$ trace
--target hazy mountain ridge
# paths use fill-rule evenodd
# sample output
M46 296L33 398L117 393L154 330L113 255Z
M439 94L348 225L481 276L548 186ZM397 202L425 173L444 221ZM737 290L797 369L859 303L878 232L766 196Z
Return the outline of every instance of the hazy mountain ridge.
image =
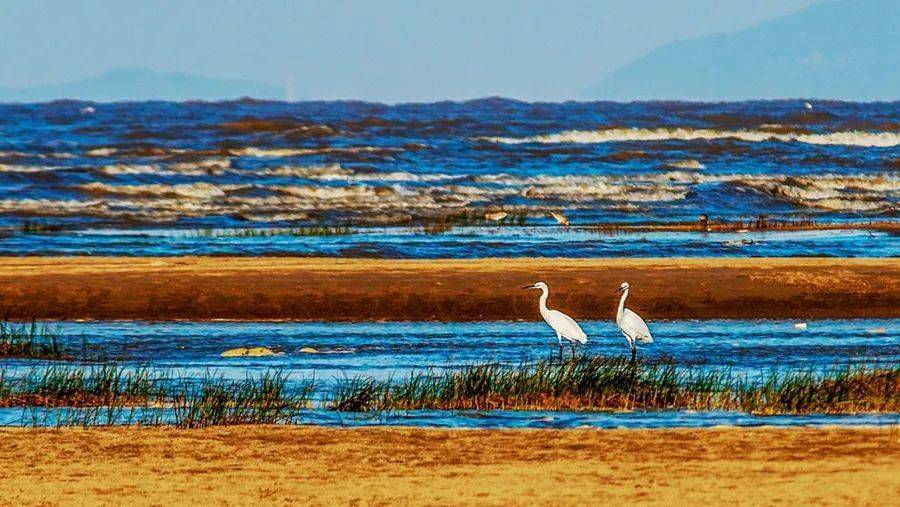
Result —
M710 36L668 44L627 65L587 92L585 96L595 99L628 100L641 99L734 100L803 97L855 100L897 100L900 95L900 28L900 3L893 0L855 0L851 1L827 1L791 15L740 32Z
M128 68L117 68L108 71L98 76L70 82L22 89L8 88L0 88L0 101L11 102L37 102L61 99L73 99L103 102L137 100L163 100L180 101L198 99L219 100L249 97L264 99L283 99L284 92L281 88L251 81L213 78L178 72L158 72L144 69Z

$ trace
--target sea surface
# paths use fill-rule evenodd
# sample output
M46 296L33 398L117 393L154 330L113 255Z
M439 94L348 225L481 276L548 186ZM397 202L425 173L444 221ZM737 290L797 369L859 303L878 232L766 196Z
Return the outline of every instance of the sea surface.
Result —
M184 322L116 322L62 322L59 330L77 350L85 342L89 356L113 358L130 367L145 367L188 379L200 379L209 375L238 379L276 369L288 374L291 382L316 379L315 407L303 413L299 422L329 425L356 425L379 424L456 427L666 427L728 425L898 424L899 414L756 416L734 412L697 412L673 410L624 412L474 411L416 411L385 414L339 414L322 408L335 383L355 376L402 379L414 371L437 370L490 361L512 366L557 354L555 335L542 323L518 322L449 323L420 322L398 323ZM900 360L900 319L808 321L806 329L797 329L795 321L769 320L650 321L657 343L639 348L639 353L649 361L669 357L680 365L693 368L731 368L733 374L753 378L776 371L808 371L823 372L850 365L896 365ZM629 348L611 321L584 321L583 326L591 340L581 353L628 356ZM0 409L0 425L49 424L72 416L73 409L50 410L12 408ZM4 358L0 363L7 379L24 376L31 368L49 366L51 362ZM284 354L255 358L223 358L220 354L231 347L266 346Z
M609 225L696 223L701 214L748 230L763 215L770 224L895 222L900 193L900 103L805 102L801 100L728 103L526 103L498 98L473 101L391 105L357 102L150 102L103 104L63 101L44 104L0 105L0 255L157 255L206 254L413 258L513 256L895 256L900 252L897 236L884 230L735 232L726 234L610 232Z

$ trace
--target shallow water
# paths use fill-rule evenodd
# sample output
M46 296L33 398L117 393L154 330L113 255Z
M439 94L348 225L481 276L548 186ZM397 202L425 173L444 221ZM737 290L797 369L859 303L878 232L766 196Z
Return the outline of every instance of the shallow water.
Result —
M269 236L239 236L245 229L202 230L144 229L90 229L62 234L18 234L0 240L0 255L54 255L155 256L188 255L290 255L328 257L429 258L542 257L782 257L814 256L831 257L900 257L900 235L879 231L852 230L782 231L719 233L682 232L610 233L587 229L545 226L541 227L461 227L439 234L427 234L419 229L405 227L353 229L353 234L326 236L293 236L285 233Z
M225 253L405 257L443 257L549 255L620 255L779 255L779 248L762 243L751 248L728 248L697 235L661 235L650 248L628 248L536 227L557 224L548 212L564 213L573 224L694 222L704 212L712 219L751 220L764 213L771 220L812 219L819 223L895 219L900 190L896 169L900 166L900 103L817 102L810 112L800 100L705 104L671 103L596 103L531 104L497 98L458 103L384 105L353 102L276 103L272 102L93 104L94 114L82 114L86 103L63 101L48 104L0 105L0 229L0 253L127 254ZM353 238L172 239L153 230L190 231L205 228L262 227L349 223L360 226L416 226L464 211L467 225L486 225L485 213L502 210L529 226L522 230L494 232L491 227L467 229L454 235L411 235L393 230L367 230ZM896 238L852 233L834 241L801 236L785 255L897 255ZM24 237L19 231L27 220L63 229L51 236ZM122 233L98 237L95 229L112 229ZM542 248L536 241L557 237Z
M377 414L349 414L311 408L302 412L295 424L351 427L376 426L489 429L536 428L556 429L595 428L611 429L693 428L724 426L750 427L755 426L825 426L830 425L863 426L900 425L900 414L800 415L757 416L736 412L707 411L697 412L676 410L617 412L584 411L572 412L548 411L518 411L498 410L485 412L473 411L442 411L426 410ZM36 409L0 408L0 426L53 426L79 424L88 411L81 409ZM162 424L175 420L170 410L144 410L125 410L97 418L100 424Z
M292 381L314 377L320 385L315 398L320 404L329 388L340 379L360 375L382 379L404 377L412 371L488 361L513 364L557 354L555 339L543 323L523 322L451 323L311 323L264 322L156 323L126 322L59 323L76 348L83 340L89 344L88 355L117 358L131 366L145 366L198 379L211 373L237 379L276 367L290 374ZM672 357L679 365L714 368L731 367L736 374L751 376L776 370L826 370L842 364L897 364L900 360L900 319L810 321L806 330L795 328L796 321L770 320L667 321L650 322L657 343L640 348L640 354L650 359ZM897 415L821 416L817 415L762 417L726 412L649 411L633 413L501 411L483 413L471 412L423 411L375 415L335 414L322 409L305 412L300 421L317 424L382 424L465 427L649 427L778 424L897 424ZM611 321L584 321L583 327L591 339L585 350L589 354L628 355L627 345ZM0 424L18 424L35 419L49 423L57 418L72 417L72 410L0 410ZM285 354L259 358L224 358L219 355L226 349L244 346L267 346ZM9 376L22 375L29 368L46 362L8 359L0 361ZM166 417L163 410L139 417Z

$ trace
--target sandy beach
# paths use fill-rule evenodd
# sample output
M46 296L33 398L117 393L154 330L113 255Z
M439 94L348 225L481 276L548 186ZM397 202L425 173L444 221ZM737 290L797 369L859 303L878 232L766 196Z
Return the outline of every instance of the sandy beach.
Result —
M652 318L806 318L900 317L900 264L894 259L755 258L751 259L696 258L650 259L541 259L403 260L194 257L170 258L36 257L0 258L0 309L13 318L64 319L144 319L149 320L274 319L349 321L370 320L432 320L451 321L537 319L535 294L521 290L521 286L542 279L551 285L550 305L581 319L604 319L614 315L616 300L614 290L623 280L632 283L629 307Z
M896 427L880 429L845 428L653 430L518 430L484 431L386 428L352 429L265 426L218 428L190 431L157 428L73 429L52 430L0 429L0 504L80 505L113 504L147 505L174 504L370 504L538 504L635 503L660 505L713 504L770 505L774 503L833 505L883 505L900 495L900 435Z

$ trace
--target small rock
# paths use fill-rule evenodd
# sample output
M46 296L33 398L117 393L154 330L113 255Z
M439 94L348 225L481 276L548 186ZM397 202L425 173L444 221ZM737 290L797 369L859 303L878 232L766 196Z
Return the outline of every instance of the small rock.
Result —
M278 353L266 347L253 347L249 348L243 347L239 347L224 351L219 355L222 357L261 357L277 355L281 355L283 353Z

